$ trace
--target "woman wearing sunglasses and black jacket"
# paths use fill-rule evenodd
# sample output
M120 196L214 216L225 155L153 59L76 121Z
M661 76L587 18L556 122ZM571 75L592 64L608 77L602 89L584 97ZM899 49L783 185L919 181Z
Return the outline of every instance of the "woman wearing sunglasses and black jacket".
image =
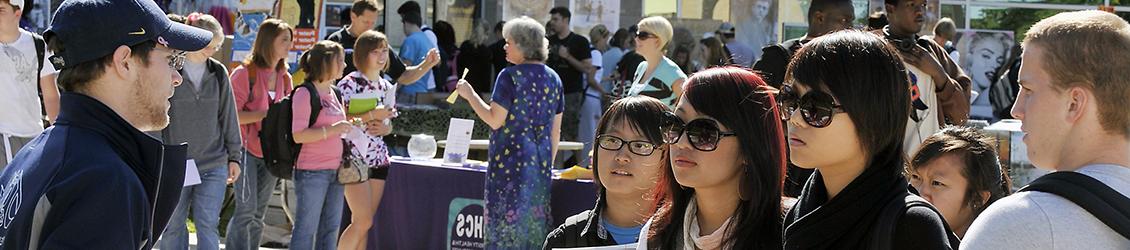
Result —
M711 68L697 73L688 80L686 91L679 100L670 122L663 126L664 140L668 145L673 166L662 171L658 186L668 191L668 202L663 203L641 233L639 249L781 249L782 189L785 149L782 128L770 89L757 74L737 67Z
M788 139L792 162L800 167L817 169L805 185L796 205L789 211L784 220L784 249L952 249L958 246L957 239L934 208L908 191L908 183L901 173L905 160L902 141L911 103L908 76L896 51L876 35L858 31L842 31L815 39L799 50L788 67L785 84L778 96L783 117L788 121Z

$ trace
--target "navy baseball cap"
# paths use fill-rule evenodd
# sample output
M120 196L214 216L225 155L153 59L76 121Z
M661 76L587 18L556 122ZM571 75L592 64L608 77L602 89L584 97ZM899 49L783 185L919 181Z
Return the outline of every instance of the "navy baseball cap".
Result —
M50 27L43 35L49 41L56 39L63 44L63 51L55 51L50 60L57 69L64 69L109 55L121 45L131 46L151 40L175 50L192 51L200 50L210 43L213 36L212 32L179 23L172 22L153 0L66 0L58 8L54 16Z

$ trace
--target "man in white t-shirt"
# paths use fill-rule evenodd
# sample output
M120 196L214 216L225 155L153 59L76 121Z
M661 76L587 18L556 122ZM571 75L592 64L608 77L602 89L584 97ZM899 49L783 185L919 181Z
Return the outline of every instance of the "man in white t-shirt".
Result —
M882 36L894 47L898 49L909 74L912 108L904 138L904 150L907 156L914 155L922 141L942 128L945 124L964 125L968 118L970 107L970 85L971 81L949 56L943 47L932 40L918 36L925 20L926 0L884 0L889 25L873 32Z
M1026 33L1019 79L1021 88L1011 115L1021 120L1028 157L1037 168L1058 171L1072 171L1097 180L1115 191L1120 197L1102 197L1106 199L1126 199L1130 194L1130 114L1127 110L1126 100L1130 99L1130 45L1130 24L1111 13L1092 10L1061 13L1038 22ZM961 249L1130 249L1130 240L1075 203L1057 195L1036 191L1025 191L1001 199L991 205L974 221L962 241Z
M2 137L0 145L0 169L7 166L21 148L44 130L46 118L50 122L57 115L59 94L55 83L55 68L45 59L51 56L42 40L33 38L37 35L19 28L24 0L0 0L0 51L0 90L0 133ZM40 58L36 43L40 43L44 55ZM42 102L39 94L41 89L43 94Z

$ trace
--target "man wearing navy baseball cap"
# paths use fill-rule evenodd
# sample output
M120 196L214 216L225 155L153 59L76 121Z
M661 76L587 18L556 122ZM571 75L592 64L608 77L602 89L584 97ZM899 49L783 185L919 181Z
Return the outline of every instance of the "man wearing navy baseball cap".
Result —
M198 51L210 42L212 34L208 31L169 21L153 0L65 0L56 12L51 26L44 36L53 55L49 60L59 72L57 84L62 91L58 121L21 150L0 176L0 249L150 249L164 228L175 207L184 182L186 146L165 145L142 132L163 129L168 123L169 99L182 78L177 71L184 59L184 51Z

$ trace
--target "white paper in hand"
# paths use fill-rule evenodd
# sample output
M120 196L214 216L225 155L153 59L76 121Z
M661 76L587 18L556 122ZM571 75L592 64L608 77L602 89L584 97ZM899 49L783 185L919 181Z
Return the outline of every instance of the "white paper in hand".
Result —
M465 119L451 118L444 154L444 163L463 163L467 158L471 139L471 135L474 125L474 121Z
M184 187L200 184L201 180L195 161L193 159L189 159L186 163L186 169L184 181Z
M369 137L365 131L361 128L357 127L353 127L346 135L346 139L349 140L356 149L359 149L359 152L364 152L368 151L369 145L371 141Z

